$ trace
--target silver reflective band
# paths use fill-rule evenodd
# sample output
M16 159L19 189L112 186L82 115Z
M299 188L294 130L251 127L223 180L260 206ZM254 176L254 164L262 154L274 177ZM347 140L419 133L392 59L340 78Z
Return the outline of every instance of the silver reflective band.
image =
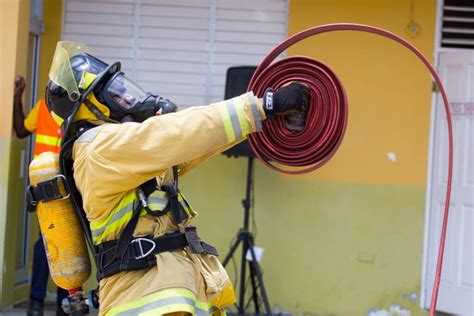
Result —
M257 104L256 99L253 93L252 92L248 92L246 95L249 100L250 104L257 133L258 132L262 130L261 117L259 112L257 108Z
M273 93L272 91L268 91L265 95L265 101L264 99L265 105L265 109L269 110L273 110Z
M141 203L144 208L148 207L148 203L147 202L146 197L142 189L140 188L137 189L137 194Z
M133 257L136 259L140 259L145 257L152 253L152 252L156 247L156 245L154 241L146 238L138 238L131 241L132 244L139 242L138 243L140 250L140 255ZM143 248L141 242L143 241L152 244L152 246L150 250L145 253L143 252Z

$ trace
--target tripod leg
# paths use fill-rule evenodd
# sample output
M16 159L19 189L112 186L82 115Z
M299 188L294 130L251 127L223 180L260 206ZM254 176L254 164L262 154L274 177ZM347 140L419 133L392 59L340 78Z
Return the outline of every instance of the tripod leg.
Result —
M254 303L255 309L255 313L258 315L260 313L260 309L258 299L258 286L255 278L256 278L254 263L255 263L255 257L252 256L252 261L247 262L249 263L250 278L252 285L252 298Z
M250 250L252 259L251 265L252 264L254 271L257 277L260 288L260 290L267 315L271 315L271 310L270 305L268 299L263 281L263 279L259 266L254 249L253 239L249 237L248 242L248 246Z
M231 247L231 248L222 263L222 265L225 267L234 254L235 251L239 245L242 240L239 235L236 241L235 241Z
M245 290L246 268L246 255L248 247L247 242L243 239L242 248L241 269L240 275L239 302L238 308L239 314L244 314L245 312Z

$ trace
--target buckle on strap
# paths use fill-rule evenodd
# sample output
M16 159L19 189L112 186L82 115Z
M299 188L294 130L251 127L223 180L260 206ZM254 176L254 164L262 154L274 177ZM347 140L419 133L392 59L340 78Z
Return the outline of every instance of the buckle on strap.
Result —
M146 257L151 254L156 247L156 245L155 241L145 238L136 238L131 241L131 245L134 246L138 243L139 255L130 258L137 259L141 259ZM142 242L143 242L151 244L151 248L148 251L144 252L144 243L142 246ZM134 247L135 249L137 248L135 247Z
M34 207L40 202L49 202L49 201L61 199L61 200L69 198L70 195L68 191L64 197L61 193L58 180L61 179L63 183L63 187L66 180L64 174L58 174L51 179L44 181L39 182L36 186L29 185L27 189L27 199L30 205Z

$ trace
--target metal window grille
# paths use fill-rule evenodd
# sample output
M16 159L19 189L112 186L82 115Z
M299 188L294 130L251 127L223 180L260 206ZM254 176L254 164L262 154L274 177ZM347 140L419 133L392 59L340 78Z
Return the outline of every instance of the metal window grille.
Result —
M442 32L441 41L441 47L452 48L474 49L474 0L445 0L443 8Z

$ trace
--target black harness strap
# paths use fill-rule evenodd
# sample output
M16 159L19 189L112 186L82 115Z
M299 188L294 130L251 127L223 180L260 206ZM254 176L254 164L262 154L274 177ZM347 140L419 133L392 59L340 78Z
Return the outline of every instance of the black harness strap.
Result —
M130 243L133 237L133 233L135 229L138 222L140 210L140 203L136 203L138 204L134 205L132 217L125 227L117 241L117 246L114 255L114 259L119 261L123 264L127 264L129 262L124 262L124 259L127 259L125 254Z
M133 238L127 246L124 253L122 260L117 260L116 255L118 247L118 240L108 241L96 246L98 254L96 260L98 264L98 270L97 275L99 280L119 272L124 271L136 270L148 268L156 264L156 258L154 255L159 253L181 249L189 245L188 241L186 237L186 233L177 232L157 238L153 238L152 236L138 237ZM205 242L198 240L203 250L201 253L205 253L217 256L218 254L216 249ZM187 227L186 232L191 231L195 231L195 227Z
M85 212L83 208L82 198L75 184L73 169L72 150L75 142L84 132L98 126L89 123L84 120L73 125L71 129L75 130L74 136L64 135L61 147L59 159L61 172L64 176L64 182L66 191L70 194L69 198L75 210L81 225L87 243L92 252L95 252L94 245L90 228Z
M184 222L187 218L188 217L185 211L179 202L178 198L178 196L179 198L178 191L173 184L168 183L162 185L162 188L167 192L170 203L173 219L176 225L178 225Z
M157 189L157 183L156 178L152 178L154 179L149 180L141 185L140 187L143 191L146 196L148 196L152 193Z

